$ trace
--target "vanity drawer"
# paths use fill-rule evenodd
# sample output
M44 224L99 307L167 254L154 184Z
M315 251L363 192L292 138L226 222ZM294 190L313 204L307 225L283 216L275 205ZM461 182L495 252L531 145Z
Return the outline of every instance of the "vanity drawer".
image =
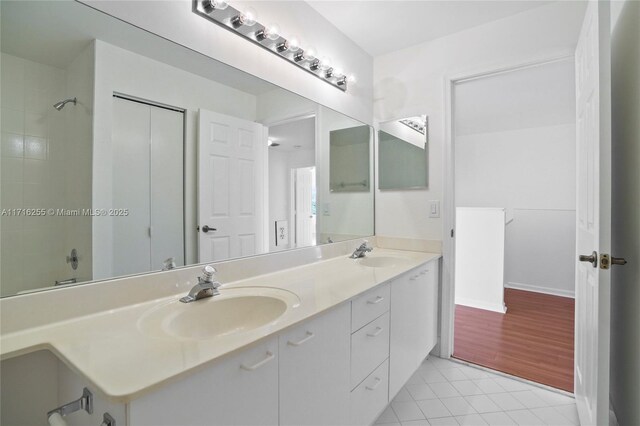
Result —
M390 302L390 284L388 283L368 291L352 301L352 308L351 331L354 332L389 310Z
M388 404L388 359L377 368L358 386L351 392L351 425L371 425Z
M389 313L387 313L363 327L351 336L351 389L355 388L364 379L379 365L389 356Z

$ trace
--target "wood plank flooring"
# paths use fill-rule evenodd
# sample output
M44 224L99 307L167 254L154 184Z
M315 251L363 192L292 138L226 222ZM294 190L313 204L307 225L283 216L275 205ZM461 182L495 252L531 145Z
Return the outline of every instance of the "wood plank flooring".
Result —
M466 361L567 391L573 392L574 326L574 299L512 289L505 289L505 302L508 312L504 314L457 305L455 310L454 357Z

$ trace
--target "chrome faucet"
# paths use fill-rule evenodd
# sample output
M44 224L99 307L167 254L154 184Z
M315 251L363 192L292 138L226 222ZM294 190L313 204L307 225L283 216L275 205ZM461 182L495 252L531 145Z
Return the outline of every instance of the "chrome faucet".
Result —
M203 275L198 277L198 283L189 291L188 295L181 298L179 300L184 303L189 303L204 298L215 296L220 294L218 289L221 285L219 281L214 281L214 275L217 271L212 265L207 265L202 269Z
M351 255L350 258L355 259L365 257L365 253L367 252L371 252L373 249L373 247L369 245L368 241L364 240L362 244L357 248L355 250Z

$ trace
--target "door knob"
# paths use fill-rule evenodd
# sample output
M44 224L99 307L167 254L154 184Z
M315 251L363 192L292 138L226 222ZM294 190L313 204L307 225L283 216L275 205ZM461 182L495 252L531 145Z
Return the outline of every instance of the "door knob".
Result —
M598 259L597 252L593 251L591 255L579 255L579 261L583 262L587 262L591 263L594 268L596 268L598 264Z
M210 231L215 231L218 229L207 226L209 225L204 225L202 228L202 230L204 233L208 233Z

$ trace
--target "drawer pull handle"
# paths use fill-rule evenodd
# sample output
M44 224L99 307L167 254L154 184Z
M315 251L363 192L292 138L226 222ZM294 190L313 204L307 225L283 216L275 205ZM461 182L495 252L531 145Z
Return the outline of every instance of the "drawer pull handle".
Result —
M373 391L378 388L382 381L381 379L376 377L375 379L375 383L371 386L366 386L366 389L372 391Z
M369 300L368 299L367 304L378 304L384 300L384 297L380 296L378 296L373 300Z
M297 347L302 345L310 340L315 336L313 332L307 331L306 333L306 337L305 337L300 340L296 342L289 340L287 343L288 345Z
M372 333L367 333L367 336L371 337L375 337L379 335L383 330L383 328L381 327L376 327L376 331Z
M275 358L275 356L272 352L268 351L266 353L266 357L262 360L253 365L249 366L244 365L246 364L241 364L240 367L241 368L247 371L253 371L257 369L271 361Z

